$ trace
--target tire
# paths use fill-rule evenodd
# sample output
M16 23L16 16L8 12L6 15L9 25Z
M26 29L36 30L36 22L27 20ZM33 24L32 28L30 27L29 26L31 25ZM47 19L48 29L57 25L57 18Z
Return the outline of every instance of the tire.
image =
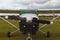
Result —
M27 39L30 40L32 39Z
M9 37L11 37L11 32L7 32L7 37L11 38Z
M47 35L46 35L48 39L50 36L50 32L47 32Z
M32 38L28 38L25 40L32 40Z

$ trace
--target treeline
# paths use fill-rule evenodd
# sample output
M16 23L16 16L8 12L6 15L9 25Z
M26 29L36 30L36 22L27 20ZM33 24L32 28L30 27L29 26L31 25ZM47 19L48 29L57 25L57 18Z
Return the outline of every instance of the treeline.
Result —
M40 13L60 13L60 10L45 10L47 11L43 10L45 11L37 11Z
M17 10L0 10L0 13L19 13L21 11Z
M42 10L44 11L40 10L39 9L38 13L60 13L60 10ZM20 13L20 10L0 10L0 13Z

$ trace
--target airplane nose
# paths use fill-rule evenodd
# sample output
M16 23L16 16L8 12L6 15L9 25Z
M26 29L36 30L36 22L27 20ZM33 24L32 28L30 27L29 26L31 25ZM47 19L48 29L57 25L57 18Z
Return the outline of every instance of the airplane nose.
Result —
M30 23L33 21L31 20L26 21L29 23Z

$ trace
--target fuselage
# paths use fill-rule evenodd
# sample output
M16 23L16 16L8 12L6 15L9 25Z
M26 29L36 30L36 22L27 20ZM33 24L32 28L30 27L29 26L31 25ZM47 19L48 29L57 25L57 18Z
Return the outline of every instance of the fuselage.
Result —
M21 14L20 17L22 18L26 18L27 22L33 20L31 19L35 18L39 19L37 14L31 13L23 13L25 14Z
M32 34L36 34L36 33L38 30L39 26L38 22L35 21L34 18L38 19L38 15L34 13L22 13L20 16L21 20L20 21L20 31L25 34L29 33ZM25 17L26 19L27 20L24 19Z

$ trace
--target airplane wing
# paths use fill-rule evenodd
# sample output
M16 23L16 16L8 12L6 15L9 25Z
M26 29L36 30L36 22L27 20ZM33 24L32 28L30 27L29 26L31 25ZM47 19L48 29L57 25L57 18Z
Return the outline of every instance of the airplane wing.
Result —
M19 14L11 13L0 13L0 16L19 16Z
M0 16L19 16L21 14L15 13L0 13ZM54 16L52 15L56 16L60 16L60 14L38 14L38 16Z
M60 16L60 14L38 14L38 16Z

